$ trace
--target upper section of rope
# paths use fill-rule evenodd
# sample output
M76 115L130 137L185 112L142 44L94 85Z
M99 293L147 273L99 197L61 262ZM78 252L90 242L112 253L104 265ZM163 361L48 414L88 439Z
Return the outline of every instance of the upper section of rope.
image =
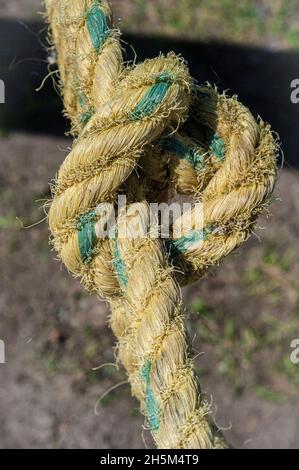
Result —
M86 264L92 272L92 260L101 242L95 234L88 241L87 254L82 240L87 229L93 231L97 221L96 206L103 201L114 201L119 190L136 168L145 179L146 193L154 200L160 200L163 193L165 202L173 190L191 195L203 203L202 230L172 240L167 244L175 264L183 274L182 282L193 280L239 245L247 238L273 190L276 171L276 145L268 125L255 121L249 110L240 104L235 97L230 98L211 87L199 87L194 84L183 59L172 53L147 61L132 68L124 66L118 31L111 27L111 12L107 0L75 0L71 2L47 0L47 10L52 29L52 38L56 46L66 113L72 122L72 129L76 139L72 150L62 165L53 189L54 197L49 216L50 224L56 246L70 270L77 275L86 275ZM92 276L88 276L88 285L93 286Z

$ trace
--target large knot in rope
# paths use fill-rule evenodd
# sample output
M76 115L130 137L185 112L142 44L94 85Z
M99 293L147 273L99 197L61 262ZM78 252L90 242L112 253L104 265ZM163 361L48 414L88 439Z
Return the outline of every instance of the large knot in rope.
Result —
M138 398L157 446L161 448L216 448L227 446L221 434L210 418L210 408L200 391L194 368L184 320L179 286L200 278L205 272L247 239L274 189L277 147L269 126L254 119L249 110L240 104L236 97L228 97L210 86L198 87L193 83L185 61L173 53L130 67L124 65L118 31L112 29L110 9L107 0L46 0L47 13L51 28L52 40L57 50L61 91L64 97L65 113L71 120L75 142L60 169L53 188L53 199L49 213L49 223L55 247L66 266L90 290L99 293L111 306L111 325L118 339L118 356L127 371L133 394ZM170 238L149 236L150 202L169 203L177 192L193 198L191 209L172 224ZM112 236L103 236L111 212L115 211L119 195L127 195L127 210L123 218L138 236L120 236L119 221ZM200 216L196 210L196 202L202 206ZM147 236L140 236L141 229L145 230ZM187 228L185 222L187 214L190 222Z

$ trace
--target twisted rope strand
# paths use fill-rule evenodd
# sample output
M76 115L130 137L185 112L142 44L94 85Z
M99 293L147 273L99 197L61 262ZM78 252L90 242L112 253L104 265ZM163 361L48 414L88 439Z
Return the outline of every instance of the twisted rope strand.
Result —
M55 248L68 269L91 291L97 292L111 304L110 324L118 340L118 356L127 371L133 394L139 400L156 444L161 448L222 448L228 446L210 418L211 411L202 394L195 374L181 300L180 286L198 279L212 266L247 239L258 216L268 202L275 183L277 146L272 136L270 128L261 121L256 122L250 112L234 98L219 94L213 87L195 87L184 60L173 53L148 60L134 67L124 67L118 31L113 29L111 11L107 0L45 0L51 31L51 38L57 50L61 92L64 96L65 112L72 122L72 131L75 138L73 148L61 166L53 190L53 199L49 213L49 224ZM186 213L173 225L173 237L166 241L150 238L150 201L169 202L175 193L190 195L204 207L199 221L194 204L190 213L193 223L191 230L184 225ZM98 209L99 204L116 203L119 194L126 194L130 204L121 221L132 230L133 237L119 237L121 217L112 238L102 236L105 224ZM184 232L176 234L175 225L181 225Z

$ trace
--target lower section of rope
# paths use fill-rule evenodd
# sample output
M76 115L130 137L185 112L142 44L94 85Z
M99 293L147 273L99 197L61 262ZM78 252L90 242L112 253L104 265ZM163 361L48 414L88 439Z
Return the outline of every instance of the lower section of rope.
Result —
M112 302L111 326L119 341L119 357L127 370L133 393L140 401L150 429L158 448L184 448L188 449L197 448L207 449L228 447L220 433L212 423L210 406L201 395L195 374L184 321L179 288L174 278L172 270L167 263L160 241L144 240L119 241L119 252L128 271L128 281L124 298ZM142 283L140 283L141 272L143 277Z

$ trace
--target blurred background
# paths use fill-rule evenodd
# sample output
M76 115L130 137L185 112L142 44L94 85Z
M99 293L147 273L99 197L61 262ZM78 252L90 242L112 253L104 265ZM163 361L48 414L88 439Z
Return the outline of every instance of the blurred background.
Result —
M234 447L242 448L299 448L299 365L291 363L291 341L299 336L299 264L298 246L299 224L299 105L291 103L291 81L299 78L299 3L294 0L151 0L113 0L112 6L116 23L124 33L126 60L139 60L172 50L182 54L188 61L193 76L201 83L208 81L238 96L253 112L272 124L281 137L285 165L280 171L270 216L261 218L252 238L202 281L184 290L184 300L194 349L201 353L195 362L203 390L213 402L214 418ZM110 393L94 408L104 392L125 379L125 371L110 367L92 370L100 365L114 361L115 340L107 325L107 308L96 296L89 296L56 260L48 244L48 229L45 221L28 229L21 228L43 220L42 202L50 196L49 185L72 142L64 135L69 125L61 116L62 104L49 77L40 91L36 92L47 74L46 29L39 11L43 10L39 0L0 0L0 78L5 86L5 104L0 104L0 279L0 337L6 344L6 364L0 364L0 448L131 448L153 446L149 433L143 430L137 402L131 398L129 385L124 385Z

